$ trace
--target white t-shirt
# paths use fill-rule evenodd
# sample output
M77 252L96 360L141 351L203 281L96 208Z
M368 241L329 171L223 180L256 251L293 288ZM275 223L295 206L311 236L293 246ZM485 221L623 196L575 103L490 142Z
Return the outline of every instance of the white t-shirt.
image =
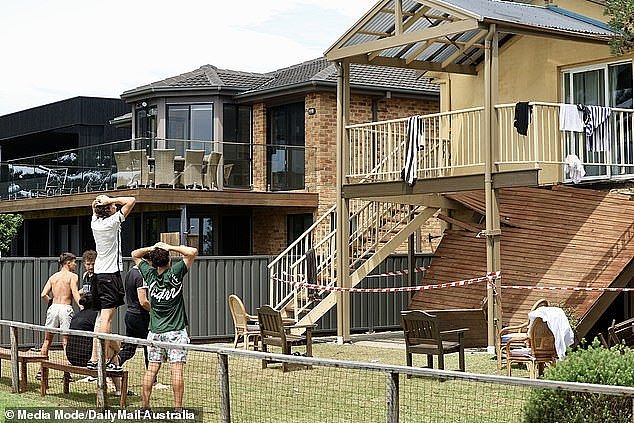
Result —
M121 223L126 220L122 212L118 211L107 218L98 218L94 213L92 217L91 227L96 246L97 256L95 261L94 274L113 273L120 272L123 268L121 250Z

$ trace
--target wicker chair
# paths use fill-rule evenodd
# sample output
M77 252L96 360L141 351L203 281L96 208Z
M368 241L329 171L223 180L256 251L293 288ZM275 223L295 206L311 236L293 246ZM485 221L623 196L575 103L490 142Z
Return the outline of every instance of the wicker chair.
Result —
M528 332L528 340L527 347L524 340L511 340L505 346L507 375L511 377L511 368L513 363L523 363L527 365L530 379L543 375L544 366L554 364L558 357L555 346L555 338L548 326L541 318L536 317Z
M130 155L130 151L124 151L120 152L114 152L114 155L117 168L117 180L116 184L117 188L126 188L131 186L132 178L133 180L132 164Z
M222 157L222 154L218 152L212 152L205 158L207 163L204 170L203 179L203 186L210 189L218 189L218 168L220 161Z
M230 309L234 323L235 330L234 347L235 349L241 336L243 339L245 351L249 348L249 341L252 336L253 338L253 345L255 350L257 350L259 335L260 337L260 329L258 323L258 317L248 314L242 301L238 296L231 294L228 299Z
M162 186L169 186L174 187L177 181L178 177L174 170L175 149L154 149L155 163L155 184L157 187Z
M133 173L131 187L140 184L144 186L149 186L151 181L154 179L154 174L150 172L146 150L131 150L129 153L129 157L131 169L130 169Z
M224 164L223 171L223 183L224 185L228 185L230 176L233 168L234 166L234 164Z
M185 151L184 160L185 160L183 173L182 174L182 184L186 187L203 187L202 172L203 164L204 150L188 150Z
M519 325L505 327L500 330L498 336L496 347L497 351L496 351L498 366L498 370L501 370L503 361L502 354L505 350L507 344L511 341L521 341L526 342L528 339L528 331L529 321L527 318L527 321ZM533 311L540 307L547 307L549 304L547 300L542 298L534 303L530 311Z

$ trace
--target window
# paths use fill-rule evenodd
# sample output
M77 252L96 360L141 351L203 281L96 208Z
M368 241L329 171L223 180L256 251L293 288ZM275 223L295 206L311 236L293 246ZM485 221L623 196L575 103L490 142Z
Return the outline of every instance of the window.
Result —
M312 224L313 215L309 213L303 214L293 214L287 215L287 245L289 245L299 238Z
M212 152L213 128L213 104L207 104L183 105L167 105L167 144L168 148L175 148L177 155L183 156L186 149L203 150L207 153ZM192 140L187 142L180 142L183 140Z
M267 140L267 183L271 190L291 190L304 188L305 166L305 131L304 102L269 108L267 114L268 127Z
M565 103L606 106L619 109L633 109L632 97L633 78L631 61L622 63L601 64L568 70L563 73L563 90ZM610 145L610 151L594 151L585 142L582 134L567 134L565 155L570 154L576 154L584 163L587 177L608 177L620 174L631 174L634 170L633 166L609 166L610 163L634 164L634 147L632 136L631 112L613 111L610 123L612 134L612 141Z
M226 184L227 186L238 187L250 187L251 183L251 166L252 158L251 154L252 114L251 106L247 106L228 104L223 104L223 152L225 165L233 165Z

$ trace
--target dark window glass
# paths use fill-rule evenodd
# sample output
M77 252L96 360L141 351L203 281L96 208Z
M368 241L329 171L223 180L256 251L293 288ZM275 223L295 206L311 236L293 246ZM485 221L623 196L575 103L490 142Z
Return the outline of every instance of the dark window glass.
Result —
M225 215L221 217L220 255L251 255L251 217L243 215Z
M269 189L274 190L304 189L305 167L305 135L304 102L269 108L267 112L268 119L267 148L267 182Z
M251 151L251 126L252 114L250 106L241 106L230 104L223 104L223 151L225 168L230 166L231 170L227 172L228 176L225 182L225 186L249 188L251 184L251 164L252 160Z
M183 156L186 149L192 149L203 150L207 153L212 152L213 128L213 104L200 104L196 105L167 105L167 136L168 140L167 144L168 148L175 148L177 155ZM179 142L183 140L195 140L191 142ZM208 141L206 142L195 142L197 141Z
M312 214L308 213L306 214L292 214L287 216L287 245L289 245L301 236L313 223L312 218Z

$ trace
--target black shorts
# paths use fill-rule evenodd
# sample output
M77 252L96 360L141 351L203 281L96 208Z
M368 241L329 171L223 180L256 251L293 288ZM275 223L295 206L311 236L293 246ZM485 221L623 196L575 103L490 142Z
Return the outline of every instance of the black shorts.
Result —
M116 308L124 304L125 291L120 273L104 274L95 274L94 282L93 284L96 289L91 288L91 292L93 292L94 304L93 310L94 309L98 310Z

